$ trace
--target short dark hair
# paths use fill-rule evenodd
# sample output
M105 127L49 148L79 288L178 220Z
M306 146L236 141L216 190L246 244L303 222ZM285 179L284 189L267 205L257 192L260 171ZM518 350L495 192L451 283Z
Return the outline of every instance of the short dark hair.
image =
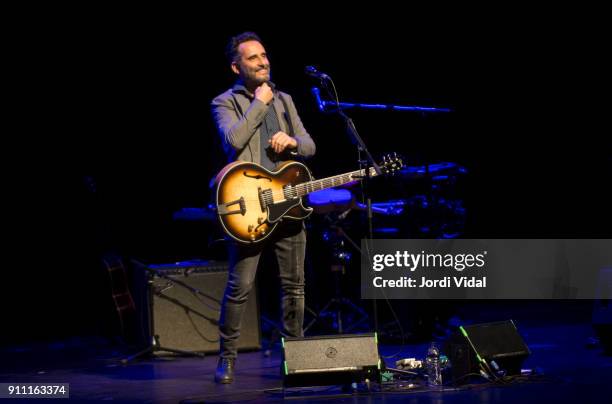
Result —
M245 42L254 40L262 43L261 39L257 34L253 32L247 31L232 37L229 42L226 49L226 57L230 63L237 61L239 55L238 48L240 44Z

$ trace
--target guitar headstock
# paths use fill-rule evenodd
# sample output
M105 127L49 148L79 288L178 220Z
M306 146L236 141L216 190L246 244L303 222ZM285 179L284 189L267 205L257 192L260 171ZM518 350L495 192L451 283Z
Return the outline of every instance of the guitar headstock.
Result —
M399 170L403 167L403 163L401 157L397 155L397 152L392 154L388 154L384 156L382 162L378 164L381 170L384 174L392 174Z

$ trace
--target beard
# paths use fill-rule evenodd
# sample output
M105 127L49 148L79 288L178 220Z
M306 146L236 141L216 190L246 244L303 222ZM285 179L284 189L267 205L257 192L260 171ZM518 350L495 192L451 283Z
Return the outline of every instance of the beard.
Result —
M248 79L251 83L255 84L260 85L270 80L270 69L271 68L267 67L267 74L258 74L261 69L257 71L252 71L249 75Z

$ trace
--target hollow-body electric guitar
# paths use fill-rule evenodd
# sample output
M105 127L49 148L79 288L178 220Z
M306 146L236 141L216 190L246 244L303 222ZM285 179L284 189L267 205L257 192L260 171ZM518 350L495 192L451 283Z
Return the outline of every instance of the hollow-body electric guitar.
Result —
M274 173L255 163L238 161L231 163L224 167L217 176L216 207L221 224L225 232L234 239L240 242L249 244L261 242L272 234L279 222L284 219L297 220L305 219L312 213L312 209L303 205L301 198L312 192L338 186L364 178L365 170L359 170L314 181L310 172L304 164L293 161L284 162ZM402 161L396 156L389 156L379 165L383 173L390 173L402 168ZM373 166L369 172L370 177L377 176Z

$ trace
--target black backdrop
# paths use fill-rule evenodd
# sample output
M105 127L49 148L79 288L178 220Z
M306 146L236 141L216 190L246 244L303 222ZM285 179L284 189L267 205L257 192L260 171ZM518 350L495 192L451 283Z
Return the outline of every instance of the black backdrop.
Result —
M263 16L245 23L218 11L205 21L193 16L181 18L137 15L100 20L84 15L68 24L58 22L28 40L24 50L33 62L24 64L22 97L31 109L24 117L26 155L14 169L20 213L13 237L23 241L24 256L35 260L18 264L13 285L23 304L8 312L14 325L11 338L91 332L101 329L95 314L101 312L106 294L96 255L108 243L128 255L155 262L206 256L213 226L195 225L186 230L173 227L172 212L184 206L205 206L209 200L208 181L224 163L210 116L209 100L229 87L234 80L223 54L228 37L245 30L258 31L269 52L274 83L293 96L304 122L318 145L317 156L308 164L318 177L356 168L356 153L336 118L318 112L309 89L316 83L302 73L305 65L314 65L334 78L340 97L345 101L450 107L453 114L423 115L409 112L349 111L373 154L397 150L409 165L451 160L465 166L469 173L462 189L468 219L464 237L609 237L612 233L607 189L612 181L612 150L607 132L601 125L603 109L598 93L604 83L599 24L578 32L573 24L554 24L545 16L512 16L505 22L494 16L464 20L388 10L349 18L346 14L305 13L298 23L295 10L279 17ZM34 315L42 320L34 327L29 321Z

